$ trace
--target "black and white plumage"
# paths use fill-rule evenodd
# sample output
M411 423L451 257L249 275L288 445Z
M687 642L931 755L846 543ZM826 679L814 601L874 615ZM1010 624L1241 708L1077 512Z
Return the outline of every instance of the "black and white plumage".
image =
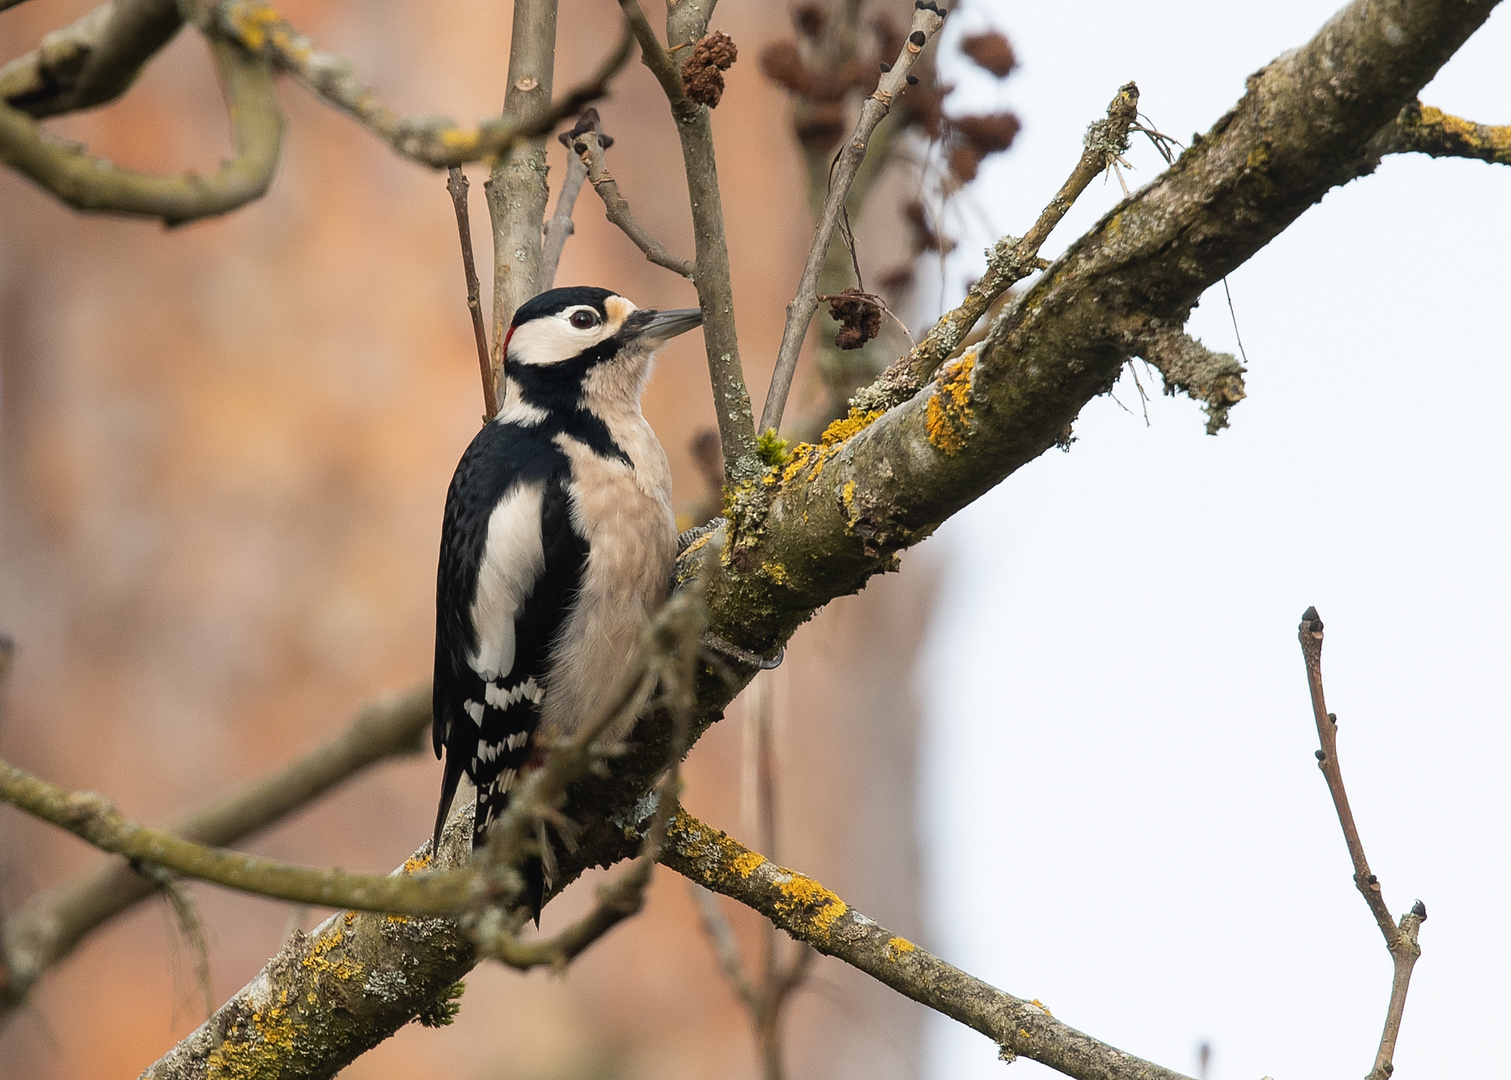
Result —
M540 294L517 310L504 344L506 389L498 415L477 434L457 467L447 495L438 571L433 713L433 747L446 760L433 851L464 772L477 787L473 844L476 848L502 813L518 773L540 757L545 740L566 737L600 713L632 656L640 631L668 594L676 542L667 459L639 406L656 347L702 321L698 310L658 312L638 309L628 300L602 288L563 288Z

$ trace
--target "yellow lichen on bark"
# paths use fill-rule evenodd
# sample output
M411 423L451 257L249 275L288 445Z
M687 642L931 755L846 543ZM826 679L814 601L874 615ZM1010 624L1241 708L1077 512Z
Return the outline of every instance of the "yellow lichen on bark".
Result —
M250 1018L252 1031L234 1033L211 1052L206 1059L206 1080L251 1080L278 1073L289 1052L295 1048L296 1024L287 1006L288 991L284 990L279 1004L253 1011Z
M748 878L753 872L767 861L763 856L755 852L747 850L734 859L732 865L734 870L744 878Z
M926 427L930 444L952 457L965 447L974 413L970 407L971 379L976 359L976 350L972 349L942 369L926 408Z
M803 875L788 871L788 879L776 881L777 890L783 897L775 903L780 914L800 925L805 922L810 924L817 936L827 937L833 924L848 911L848 904L817 882Z
M1480 125L1443 111L1435 107L1423 105L1420 109L1419 123L1424 128L1437 129L1471 149L1489 155L1501 163L1511 164L1511 125L1495 126Z
M882 409L863 411L852 407L847 416L832 422L822 434L820 445L827 447L847 440L873 423L884 414Z
M916 946L906 939L894 936L887 941L888 960L895 961L899 955L915 952Z

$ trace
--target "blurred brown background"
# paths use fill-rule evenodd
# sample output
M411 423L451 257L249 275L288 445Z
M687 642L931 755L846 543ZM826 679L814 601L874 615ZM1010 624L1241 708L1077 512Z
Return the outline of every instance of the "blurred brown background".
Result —
M153 823L207 802L327 737L366 699L428 677L435 557L445 483L479 421L481 401L445 177L402 162L351 122L285 80L279 88L289 127L281 170L268 197L226 218L178 229L70 212L12 173L0 169L0 630L16 637L19 656L0 735L0 755L67 787L103 790L131 817ZM752 1077L758 1071L749 1033L680 879L660 870L646 912L593 949L563 977L478 968L451 1028L409 1027L346 1070L350 1078ZM781 860L803 868L897 931L925 941L918 898L911 656L928 609L932 575L916 556L905 569L836 604L797 635L777 676ZM0 1075L31 1078L132 1077L203 1018L189 955L163 902L154 900L92 936L0 1031ZM757 72L758 47L789 30L784 6L727 2L714 19L743 49L715 118L746 370L758 407L812 226L785 96ZM445 4L294 0L284 12L323 47L342 54L399 109L474 120L501 101L511 7L472 0ZM207 168L230 153L223 108L202 40L182 32L119 104L49 124L120 164L156 170ZM370 872L391 869L427 837L440 771L429 754L370 771L250 846L275 857ZM918 1074L921 1010L822 958L791 1010L787 1056L791 1076L909 1077ZM641 221L678 253L692 254L679 149L660 89L635 62L600 109L616 141L610 164ZM253 976L295 922L309 928L324 914L196 886L209 934L217 1002ZM695 304L691 285L645 262L585 192L557 282L603 284L651 306ZM690 335L667 349L645 406L672 459L680 504L703 494L687 446L713 419L701 344ZM78 841L0 807L0 914L99 857ZM748 799L742 803L742 706L696 746L686 771L689 809L754 842ZM609 49L618 18L609 0L563 0L557 87L576 81ZM9 59L89 9L88 0L36 0L0 15L0 58ZM482 169L472 169L474 235L488 264ZM754 956L756 921L726 906ZM571 894L547 914L547 928L582 902ZM553 182L565 158L552 146Z

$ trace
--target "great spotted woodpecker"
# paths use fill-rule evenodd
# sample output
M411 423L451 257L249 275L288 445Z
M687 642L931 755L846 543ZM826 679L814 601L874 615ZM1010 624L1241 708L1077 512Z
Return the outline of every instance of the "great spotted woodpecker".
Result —
M506 386L499 412L476 436L460 460L447 493L438 569L432 741L445 766L432 850L436 851L461 776L465 773L477 787L472 845L477 849L502 813L519 772L539 763L546 746L597 717L632 658L640 632L669 593L677 541L666 455L639 408L654 352L663 342L700 324L699 310L646 311L606 289L553 288L518 308L504 342ZM539 867L525 874L539 912Z

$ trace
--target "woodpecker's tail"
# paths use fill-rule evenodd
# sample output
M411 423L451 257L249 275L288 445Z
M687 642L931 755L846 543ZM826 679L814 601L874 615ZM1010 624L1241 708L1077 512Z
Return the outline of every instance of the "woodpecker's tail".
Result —
M486 844L488 833L494 823L502 817L509 801L509 791L501 785L486 784L478 789L473 831L472 850L478 851ZM524 900L529 904L532 915L538 927L546 886L546 874L544 864L540 858L531 857L525 860L519 867L525 886Z
M462 772L460 766L453 768L451 759L452 755L448 752L443 775L443 783L435 825L431 848L432 864L438 855L441 836L452 805Z

